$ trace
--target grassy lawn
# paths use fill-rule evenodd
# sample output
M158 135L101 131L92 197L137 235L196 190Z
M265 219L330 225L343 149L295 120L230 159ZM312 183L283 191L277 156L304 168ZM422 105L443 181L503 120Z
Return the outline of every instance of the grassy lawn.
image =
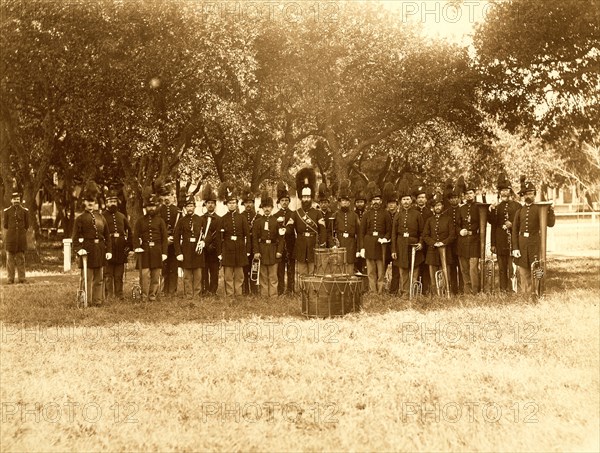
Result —
M3 286L0 308L1 331L0 398L2 402L1 451L339 451L599 451L599 260L566 258L550 261L546 298L536 305L519 297L483 296L447 300L423 298L411 304L386 296L364 296L364 312L343 318L315 321L300 317L300 298L279 298L271 300L210 298L192 302L174 296L146 305L112 301L106 307L77 310L74 305L76 275L49 276L41 272L27 285ZM136 276L128 273L128 289Z

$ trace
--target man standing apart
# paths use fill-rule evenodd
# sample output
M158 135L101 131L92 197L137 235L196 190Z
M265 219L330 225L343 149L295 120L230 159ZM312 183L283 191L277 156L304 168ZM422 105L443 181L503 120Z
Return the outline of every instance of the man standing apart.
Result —
M278 278L278 295L283 295L284 292L290 295L294 294L295 282L295 247L296 237L293 231L288 232L286 226L293 212L289 207L290 201L290 196L287 188L283 182L279 182L277 186L277 201L280 207L276 214L279 234L283 240L283 248L282 257L278 264L278 268L277 272ZM285 282L287 274L287 286Z
M221 227L222 243L221 248L222 254L220 257L224 272L225 296L231 296L242 295L243 288L244 274L243 268L248 264L251 248L249 227L245 216L238 212L238 199L236 191L232 184L223 182L219 189L219 198L226 203L228 212L221 217Z
M126 216L118 210L118 193L114 190L110 190L107 195L106 200L106 209L103 213L109 232L109 241L112 245L112 255L111 259L107 260L104 273L106 292L108 296L115 296L122 300L123 296L123 282L125 266L127 262L128 255L132 249L132 242L133 234L128 220Z
M5 242L5 246L7 255L7 265L8 283L12 285L15 281L15 270L18 270L18 283L25 283L25 254L27 247L26 233L29 226L29 210L21 205L22 192L16 188L12 191L11 202L12 205L4 210L3 225Z
M401 284L400 297L409 297L411 284L410 277L410 273L412 258L412 249L414 245L416 251L413 274L413 283L418 281L420 265L424 260L421 239L424 226L423 217L418 210L413 208L410 187L405 175L399 185L399 195L401 206L393 220L392 231L392 258L397 261L400 273Z
M112 260L112 244L109 238L109 229L106 221L100 212L95 209L99 190L94 182L90 180L80 195L84 202L84 212L75 218L72 238L74 247L80 257L87 256L87 287L89 292L87 296L90 305L101 305L104 299L103 288L103 267L106 260ZM82 261L79 268L83 268Z
M540 252L541 240L540 218L541 206L534 204L536 193L535 185L530 181L524 181L521 185L521 189L519 193L524 198L524 204L517 213L514 218L512 230L513 255L519 270L519 292L528 295L532 295L532 284L531 265L535 259L541 260ZM548 209L547 226L552 228L555 224L555 214L552 206Z
M327 239L327 233L325 221L320 210L315 209L312 205L316 181L316 175L314 169L310 168L303 168L296 174L296 186L297 194L301 199L301 207L292 213L286 227L289 234L295 234L297 236L295 249L296 261L299 276L306 275L310 275L314 273L314 264L315 254L314 250L316 246L325 247Z
M367 186L366 192L371 205L369 210L364 215L361 224L361 233L363 237L363 247L361 250L361 256L365 257L367 265L367 271L370 290L379 294L383 293L385 271L384 266L384 258L385 248L390 241L392 233L392 221L388 212L382 205L381 191L372 180Z
M261 194L261 207L263 210L263 215L257 218L254 223L252 236L254 243L253 247L254 253L254 259L260 259L260 275L259 279L261 296L266 297L277 296L277 266L282 256L284 240L284 237L279 235L278 220L272 215L273 204L273 200L266 191Z
M168 238L167 229L164 221L157 211L160 200L158 195L146 193L144 197L144 203L146 210L146 214L142 217L138 219L134 228L134 238L133 243L136 248L134 250L138 257L138 264L141 268L141 274L142 280L140 283L142 290L142 298L146 298L151 301L155 301L159 290L160 277L162 270L162 264L167 259L168 243Z
M184 295L189 299L199 299L201 288L202 270L205 264L205 258L204 251L206 244L202 235L204 234L206 218L195 214L196 203L193 195L190 195L186 198L184 207L185 215L180 217L174 231L174 246L177 260L184 271Z

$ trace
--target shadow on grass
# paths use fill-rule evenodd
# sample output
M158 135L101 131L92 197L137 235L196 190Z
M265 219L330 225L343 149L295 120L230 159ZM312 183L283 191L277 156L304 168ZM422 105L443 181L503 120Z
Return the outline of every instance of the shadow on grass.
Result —
M105 325L123 322L159 323L177 324L188 322L212 322L220 320L237 320L255 317L266 318L293 317L302 318L300 295L268 298L257 296L226 297L222 295L191 300L176 296L163 297L153 302L134 304L131 298L131 287L136 277L131 271L127 276L125 288L126 300L110 299L101 307L91 307L84 310L76 307L75 299L78 282L78 275L44 275L28 279L30 284L14 285L1 285L0 320L4 323L28 325ZM365 294L363 298L363 313L380 314L392 311L413 310L421 312L458 308L516 305L536 303L521 295L485 294L447 298L423 296L412 301L388 295ZM599 274L599 259L564 259L549 261L546 286L548 294L559 293L574 289L588 289L596 292L600 289Z

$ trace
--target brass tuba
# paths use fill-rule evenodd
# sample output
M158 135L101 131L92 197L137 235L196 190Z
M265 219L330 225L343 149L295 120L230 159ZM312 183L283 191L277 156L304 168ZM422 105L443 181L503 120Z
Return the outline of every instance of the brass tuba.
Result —
M446 254L446 247L441 245L438 249L440 255L441 269L435 272L435 280L436 288L438 296L445 296L450 298L449 278L447 265Z
M545 286L546 262L547 222L549 208L552 204L551 200L544 202L535 202L540 208L540 254L539 259L536 255L531 265L532 283L532 292L538 298L544 295Z
M409 299L422 295L422 283L420 279L417 281L413 281L414 275L414 271L416 256L416 246L419 244L411 244L411 261L410 276Z

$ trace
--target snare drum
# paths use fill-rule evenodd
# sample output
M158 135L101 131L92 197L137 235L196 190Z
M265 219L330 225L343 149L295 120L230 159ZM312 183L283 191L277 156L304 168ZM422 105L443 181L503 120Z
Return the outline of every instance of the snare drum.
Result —
M360 311L362 304L362 282L360 278L352 276L331 277L313 276L299 276L302 299L302 314L308 317L331 317L342 316L346 314Z
M315 263L314 274L320 276L341 276L345 275L345 269L346 249L342 247L334 249L324 248L315 248Z

